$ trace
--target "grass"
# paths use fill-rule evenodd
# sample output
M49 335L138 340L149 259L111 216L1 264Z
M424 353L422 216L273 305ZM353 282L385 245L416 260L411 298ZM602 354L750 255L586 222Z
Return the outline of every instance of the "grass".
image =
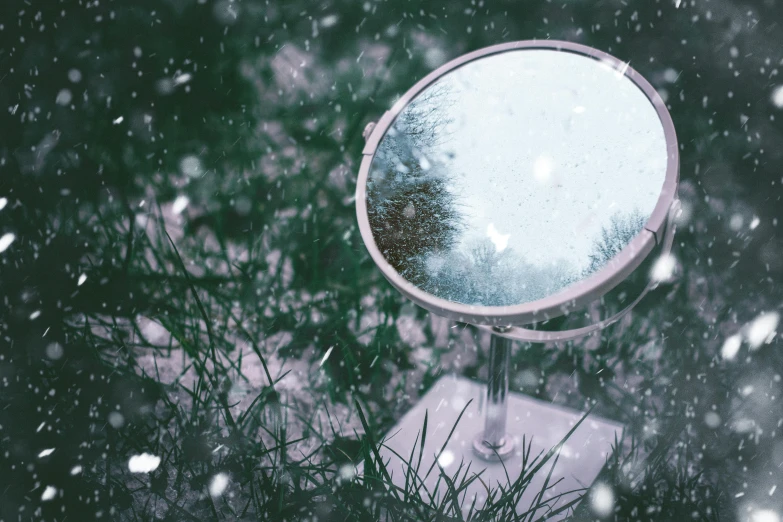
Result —
M781 309L778 225L782 127L770 97L781 42L773 27L781 8L771 5L598 5L502 2L496 5L326 2L165 2L117 0L89 6L72 0L32 3L11 0L0 10L0 132L0 235L13 232L15 240L0 256L0 502L0 520L531 520L541 520L561 509L575 520L595 520L589 502L560 507L542 493L530 511L515 518L512 506L534 472L548 474L558 452L526 456L528 473L491 492L489 505L464 508L460 495L474 478L465 466L438 475L449 494L434 501L411 474L406 488L394 488L378 452L383 436L439 376L451 372L483 379L486 338L470 325L440 323L408 303L385 282L360 243L352 198L365 125L438 63L484 45L524 38L563 38L598 47L627 60L667 95L681 145L681 198L688 208L675 241L678 279L650 294L627 320L588 340L555 346L518 344L513 354L512 388L546 400L621 421L631 429L600 479L615 493L613 520L743 520L759 509L782 510L778 483L781 356L777 338L756 348L744 343L735 358L721 357L723 342L763 313ZM160 457L160 466L149 474L129 473L128 459L143 452ZM220 473L229 483L219 496L209 493ZM172 202L187 196L187 206L177 215ZM53 500L41 501L49 485L57 489ZM669 67L679 74L676 81L664 80ZM405 456L415 470L421 454ZM363 475L350 473L361 460Z

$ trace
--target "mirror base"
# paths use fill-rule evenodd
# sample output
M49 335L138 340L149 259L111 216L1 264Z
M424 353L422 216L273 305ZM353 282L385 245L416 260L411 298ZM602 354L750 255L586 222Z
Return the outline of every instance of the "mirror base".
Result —
M484 440L483 434L476 437L473 441L473 447L474 453L482 459L486 461L494 462L502 460L512 454L514 447L514 442L512 437L507 435L503 438L499 446L491 446L488 442Z
M459 502L466 517L475 497L474 511L484 506L487 498L487 488L494 490L501 486L508 490L508 481L514 482L524 472L535 466L534 457L543 455L560 442L582 416L582 412L555 405L516 393L508 393L508 416L506 428L514 447L509 455L501 461L488 461L475 455L474 440L481 436L484 417L486 385L466 378L448 375L439 379L412 409L408 411L384 437L379 453L394 484L410 493L418 486L421 496L445 502L451 494L442 473L448 476L456 487L480 473L480 480L474 480L459 492ZM590 486L598 477L612 453L616 437L620 441L624 426L591 414L574 432L563 447L553 469L550 486L558 479L564 479L547 491L548 498L562 494L555 506L561 506L578 498L579 494L573 491ZM553 458L538 471L518 498L516 513L526 513L543 486L552 467ZM427 430L424 448L421 444L425 413L427 417ZM530 446L528 467L523 470L523 455ZM542 517L546 508L540 508L535 514ZM563 513L550 520L561 520L567 514ZM356 468L363 475L363 464Z

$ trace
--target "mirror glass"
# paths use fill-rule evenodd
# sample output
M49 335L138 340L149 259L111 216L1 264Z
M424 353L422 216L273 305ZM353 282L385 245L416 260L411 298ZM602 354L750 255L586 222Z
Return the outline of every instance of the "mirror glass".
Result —
M662 192L668 158L663 127L651 100L620 69L591 57L555 49L512 50L479 58L447 73L421 92L401 111L378 145L370 167L367 184L367 210L374 241L387 261L407 280L427 292L444 299L469 305L508 306L538 300L559 292L599 270L641 231Z

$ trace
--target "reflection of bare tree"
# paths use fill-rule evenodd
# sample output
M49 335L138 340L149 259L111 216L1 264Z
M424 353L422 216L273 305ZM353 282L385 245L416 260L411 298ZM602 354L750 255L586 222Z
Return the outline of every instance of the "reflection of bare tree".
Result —
M643 228L647 218L637 209L629 213L617 212L611 216L609 225L602 228L600 236L594 240L592 250L588 257L589 263L584 276L591 274L604 266L624 248Z
M461 222L455 206L455 197L448 189L443 178L418 180L401 186L393 194L382 201L369 207L368 212L376 243L386 259L395 269L413 283L421 284L421 263L427 254L451 250L456 242Z
M498 252L493 242L487 238L482 238L471 242L468 248L468 257L475 267L481 270L488 272L497 267L502 258L504 257L503 252Z
M381 142L373 162L368 183L368 214L375 241L387 261L400 273L415 284L422 284L424 276L423 261L427 255L452 249L462 229L462 220L453 186L454 180L443 163L437 147L444 138L444 129L448 121L445 110L450 102L448 86L439 84L428 89L402 112Z
M482 238L469 243L467 256L471 264L471 268L474 273L471 284L471 288L477 295L478 299L482 302L491 301L498 292L497 283L504 279L504 264L508 257L509 251L498 252L493 242L487 238Z
M453 104L450 87L447 81L441 81L427 89L413 101L408 106L398 117L394 125L395 129L404 133L407 139L416 150L431 152L436 145L441 145L446 137L445 129L450 120L447 116L446 109Z

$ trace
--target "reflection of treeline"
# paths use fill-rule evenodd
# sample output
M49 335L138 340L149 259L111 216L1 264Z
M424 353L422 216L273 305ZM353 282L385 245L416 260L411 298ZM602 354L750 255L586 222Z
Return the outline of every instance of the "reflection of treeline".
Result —
M540 299L556 292L578 279L578 272L574 266L563 260L556 260L549 264L542 266L527 262L523 256L509 248L498 253L493 243L488 238L473 242L467 249L454 250L445 255L432 255L426 261L426 266L429 276L423 289L442 298L466 304L493 306L511 305Z
M441 137L441 131L447 122L442 111L448 101L446 87L436 87L430 89L401 113L380 144L373 161L368 182L368 215L375 242L387 261L402 275L414 284L422 285L427 275L420 261L432 253L449 251L453 249L463 229L452 177L434 150Z
M602 227L601 233L594 239L591 251L588 257L589 263L585 275L592 273L603 267L606 263L620 252L643 228L648 218L638 208L629 213L617 212L610 217L609 226Z
M643 214L637 210L630 213L615 213L610 219L609 225L604 227L594 240L585 267L580 267L559 258L543 265L530 263L520 254L509 248L499 252L488 238L474 242L466 248L439 254L430 254L419 264L426 272L426 277L419 276L419 284L425 291L442 298L466 304L493 306L511 305L534 301L554 294L571 284L585 278L601 268L627 245L641 230L646 220Z

